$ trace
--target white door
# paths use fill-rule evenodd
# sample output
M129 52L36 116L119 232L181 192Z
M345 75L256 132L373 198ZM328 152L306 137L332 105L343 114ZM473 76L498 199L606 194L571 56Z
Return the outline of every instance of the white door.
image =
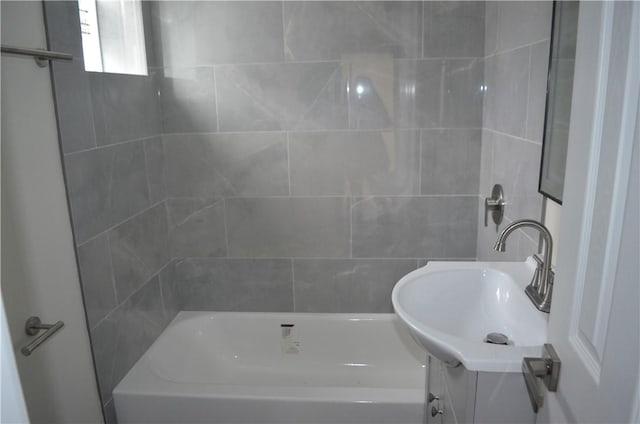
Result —
M34 423L92 423L103 422L93 368L74 254L60 159L49 69L38 67L32 58L7 55L3 54L1 60L2 175L1 179L2 207L2 266L1 270L2 294L12 342L30 420ZM2 2L0 6L2 23L2 44L34 48L46 47L42 6L40 2ZM24 324L30 315L39 315L45 324L63 320L65 327L29 356L20 354L20 348L34 338L25 335Z
M567 166L557 268L550 320L550 340L562 361L558 391L547 394L545 407L540 410L538 422L621 423L638 421L640 350L640 214L639 155L640 119L638 113L640 86L640 2L581 2L580 11Z

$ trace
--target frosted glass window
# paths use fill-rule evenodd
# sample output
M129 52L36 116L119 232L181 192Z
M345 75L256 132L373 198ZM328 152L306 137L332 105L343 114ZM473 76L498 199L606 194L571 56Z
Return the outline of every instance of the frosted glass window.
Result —
M128 74L147 75L146 54L141 4L140 0L78 0L81 26L82 30L82 41L85 64L85 70L89 71Z

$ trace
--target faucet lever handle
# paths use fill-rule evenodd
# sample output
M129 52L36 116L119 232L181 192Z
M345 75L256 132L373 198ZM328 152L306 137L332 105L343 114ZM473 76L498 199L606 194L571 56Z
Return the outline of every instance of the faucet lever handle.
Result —
M502 221L504 214L504 208L505 204L503 190L501 184L496 184L493 188L491 197L485 199L485 203L484 226L487 227L488 225L488 215L489 211L492 211L492 219L495 224L499 225Z

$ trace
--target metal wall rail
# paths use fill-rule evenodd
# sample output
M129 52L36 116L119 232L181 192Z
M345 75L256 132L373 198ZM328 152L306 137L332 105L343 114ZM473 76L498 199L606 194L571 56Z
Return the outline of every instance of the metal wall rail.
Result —
M24 48L12 46L2 45L1 50L2 53L20 55L26 56L30 56L34 57L37 61L60 60L69 61L73 60L73 55L66 53L37 49L28 48Z

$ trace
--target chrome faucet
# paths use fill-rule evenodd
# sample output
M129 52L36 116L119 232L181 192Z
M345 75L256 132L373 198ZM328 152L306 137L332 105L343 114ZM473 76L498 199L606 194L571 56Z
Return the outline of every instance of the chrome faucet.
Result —
M521 219L513 222L502 231L494 247L496 251L504 252L506 249L506 240L509 235L518 228L527 227L537 229L541 234L544 241L544 261L537 255L532 256L538 263L531 283L526 287L525 292L529 298L540 311L549 313L553 287L554 273L551 269L551 263L553 244L551 235L548 229L542 224L537 221L529 219Z

